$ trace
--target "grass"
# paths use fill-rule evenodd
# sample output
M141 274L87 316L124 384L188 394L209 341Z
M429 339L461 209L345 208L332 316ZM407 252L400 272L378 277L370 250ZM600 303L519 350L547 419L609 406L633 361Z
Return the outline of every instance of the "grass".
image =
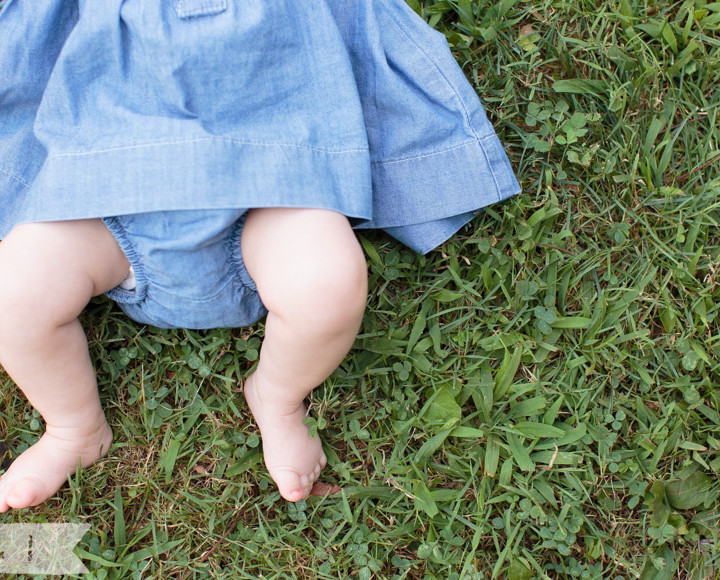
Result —
M263 327L205 332L163 331L131 323L104 299L94 302L84 316L104 404L117 437L109 457L74 477L53 501L33 510L3 515L0 522L85 522L92 526L77 549L94 578L353 578L414 579L531 578L641 580L720 578L720 237L720 4L705 1L413 0L413 7L446 36L469 79L476 85L521 180L524 194L487 210L439 250L421 258L379 234L362 234L370 269L371 300L356 348L333 376L312 394L312 428L320 429L330 462L322 480L340 488L339 493L292 504L282 501L262 465L260 442L238 387L256 360ZM0 376L5 401L0 427L15 454L39 437L42 423L7 379Z

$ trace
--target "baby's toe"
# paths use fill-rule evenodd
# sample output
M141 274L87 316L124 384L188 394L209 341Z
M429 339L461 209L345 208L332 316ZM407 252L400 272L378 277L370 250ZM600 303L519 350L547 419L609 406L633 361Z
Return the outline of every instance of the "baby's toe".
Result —
M303 478L293 471L289 470L281 470L272 476L275 481L282 497L288 501L292 502L296 502L304 498L306 495L304 490L306 486L302 480Z
M13 483L5 498L5 503L9 508L20 509L40 504L46 499L46 491L42 482L29 478L25 478Z

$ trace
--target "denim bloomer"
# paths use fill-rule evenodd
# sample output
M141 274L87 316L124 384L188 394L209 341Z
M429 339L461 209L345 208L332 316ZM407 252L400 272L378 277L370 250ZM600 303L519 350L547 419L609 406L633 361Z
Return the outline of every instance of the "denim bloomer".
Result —
M241 234L247 212L241 209L233 210L220 210L152 212L105 218L105 223L117 240L132 266L133 282L130 286L118 286L106 294L116 301L125 313L136 321L160 327L204 328L248 326L263 317L267 312L261 301L254 282L246 271L241 253Z
M484 207L520 192L506 155L475 92L451 54L444 36L430 27L401 0L5 0L0 23L0 239L19 223L103 217L131 260L139 280L136 290L110 292L132 316L154 324L172 326L232 326L262 314L236 246L223 259L224 273L199 257L199 250L216 252L242 228L241 217L249 207L321 208L341 212L358 228L380 228L421 254L444 242ZM207 271L186 265L178 271L195 281L164 278L165 248L186 247L188 264L202 263L220 276L206 288ZM211 313L237 309L239 313L228 318ZM234 298L221 304L226 291Z

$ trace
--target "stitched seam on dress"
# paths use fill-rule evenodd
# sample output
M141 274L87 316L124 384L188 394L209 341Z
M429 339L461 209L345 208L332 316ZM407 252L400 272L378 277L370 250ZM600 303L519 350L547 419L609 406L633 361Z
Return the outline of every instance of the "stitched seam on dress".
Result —
M20 183L26 187L29 187L29 183L18 177L12 173L8 171L1 168L0 169L0 173L6 175L10 178L15 180Z
M501 201L500 191L500 187L497 181L495 171L490 171L491 176L493 180L496 190L496 197L497 197L496 201ZM488 167L493 167L489 160L487 152L484 147L480 144L480 148L485 159L486 163Z
M426 57L431 62L438 73L444 80L459 103L463 111L466 121L476 138L480 139L476 129L470 121L469 113L462 98L460 96L454 86L449 80L442 70L428 52L412 37L406 32L390 11L388 11L389 16L401 33L407 37L409 41L413 43Z
M162 145L175 145L193 143L197 143L205 141L218 141L236 144L269 147L291 147L310 150L315 152L336 154L357 153L365 153L369 149L355 149L335 150L318 148L300 144L284 143L260 142L246 141L235 139L220 137L205 137L201 138L177 140L173 141L165 141L149 142L131 145L100 149L83 152L67 153L56 153L50 156L54 158L63 157L71 157L88 156L96 154L133 149L146 148Z
M458 149L460 149L472 144L481 142L495 137L493 135L489 135L485 137L470 140L449 148L434 152L427 153L422 155L386 161L376 161L371 163L371 165L376 165L395 164L409 162L420 159L427 158L439 155Z

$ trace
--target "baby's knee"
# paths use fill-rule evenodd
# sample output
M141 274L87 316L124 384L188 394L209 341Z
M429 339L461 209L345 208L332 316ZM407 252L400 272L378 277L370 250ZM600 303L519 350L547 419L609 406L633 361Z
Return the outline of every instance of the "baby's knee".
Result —
M335 248L327 254L308 261L302 277L289 289L293 296L288 300L286 311L292 311L292 316L299 320L304 320L314 328L328 332L343 332L349 327L358 328L365 309L367 297L367 266L361 248L350 248L339 251Z
M24 231L17 235L14 231L0 245L0 330L0 338L9 336L15 339L49 327L62 325L74 319L88 301L78 297L78 291L82 284L81 280L76 281L53 275L58 269L57 259L45 254Z
M75 305L77 297L67 295L62 288L53 285L51 280L41 284L31 277L24 276L22 272L7 271L0 258L0 279L4 280L0 288L0 357L4 357L8 348L20 348L30 352L42 345L60 328L76 319L79 313Z
M362 252L354 252L342 255L334 264L329 264L315 282L314 289L318 293L317 300L319 309L327 310L331 318L353 322L361 317L365 309L367 298L367 266Z
M7 340L20 340L35 328L34 320L38 315L38 311L42 309L42 300L38 301L32 288L28 288L23 284L20 276L13 276L13 272L3 267L2 260L0 258L0 278L3 282L0 286L0 342Z

